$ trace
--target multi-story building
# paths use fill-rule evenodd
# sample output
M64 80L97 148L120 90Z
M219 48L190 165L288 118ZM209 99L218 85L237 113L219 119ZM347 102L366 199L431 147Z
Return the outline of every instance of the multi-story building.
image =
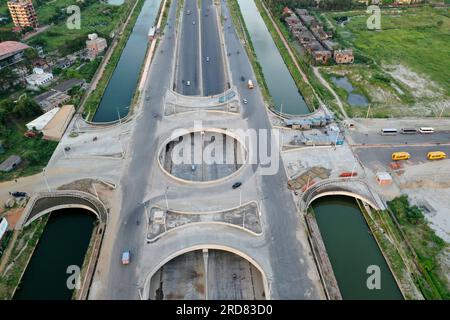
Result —
M16 27L22 28L27 27L38 28L38 21L37 16L35 10L33 6L32 0L11 0L7 3L13 21Z

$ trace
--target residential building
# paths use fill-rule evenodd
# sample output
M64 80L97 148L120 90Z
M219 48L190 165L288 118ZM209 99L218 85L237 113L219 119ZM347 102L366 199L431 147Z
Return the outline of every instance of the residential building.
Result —
M42 130L52 119L60 109L60 108L57 107L49 111L38 117L32 121L26 124L27 129L30 130L42 131Z
M346 64L353 63L354 61L354 57L353 50L351 49L347 49L343 50L338 50L334 51L333 57L336 63L341 64Z
M91 60L95 59L99 53L103 52L107 47L107 44L106 39L100 37L95 33L88 35L89 40L86 41L87 55L87 57Z
M40 68L34 68L32 74L26 77L26 82L32 87L36 87L34 88L48 84L52 79L53 81L53 75L52 73L44 72L44 70Z
M38 28L38 19L35 10L33 6L32 0L11 0L7 2L10 13L15 26L22 28L27 27Z
M84 86L82 85L86 82L84 80L80 79L73 78L64 81L55 86L52 90L61 92L66 94L73 88L77 86Z
M24 51L30 47L25 44L14 41L5 41L0 43L0 69L1 69L14 64L22 60Z
M34 99L45 113L57 107L60 107L71 99L71 97L65 93L53 90L49 91L35 97Z

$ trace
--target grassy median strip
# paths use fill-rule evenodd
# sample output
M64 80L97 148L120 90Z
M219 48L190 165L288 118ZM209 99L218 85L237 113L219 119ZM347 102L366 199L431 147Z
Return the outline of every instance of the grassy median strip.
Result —
M259 84L265 101L268 105L273 106L274 104L269 92L264 76L262 68L258 60L252 43L251 38L246 26L237 0L229 0L228 5L230 12L232 20L236 28L237 33L240 38L247 45L244 45L256 76L256 79Z
M9 244L14 246L8 260L4 271L0 276L0 300L11 300L17 287L20 286L20 282L30 260L42 234L44 230L50 215L46 215L37 220L21 231L16 241Z
M122 36L121 34L120 39L105 68L102 76L97 85L95 90L93 90L91 94L87 99L84 105L84 112L87 116L86 120L91 121L93 118L102 98L108 84L119 61L123 50L133 29L137 19L144 4L145 0L137 0L138 2L127 25L124 30Z

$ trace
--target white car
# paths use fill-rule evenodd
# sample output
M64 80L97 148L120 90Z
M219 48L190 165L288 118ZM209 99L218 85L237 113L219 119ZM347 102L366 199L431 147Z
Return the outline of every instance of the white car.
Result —
M247 99L243 99L243 103L246 104L248 103L248 100Z
M190 81L186 81L186 85L189 86L190 86L191 82L190 84Z
M206 61L209 62L210 60L210 58L208 57L206 57Z

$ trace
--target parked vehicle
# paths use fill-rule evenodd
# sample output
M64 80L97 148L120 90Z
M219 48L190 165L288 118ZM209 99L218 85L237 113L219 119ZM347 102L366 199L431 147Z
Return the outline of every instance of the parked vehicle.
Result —
M10 194L14 197L26 197L27 195L27 193L25 192L15 191L17 192L13 192Z
M407 152L396 152L392 154L392 160L396 161L401 160L406 160L410 159L410 154Z
M381 129L381 135L397 135L398 131L397 129L389 128L384 128L386 129Z
M25 131L24 136L28 138L32 138L36 137L37 134L35 134L37 133L31 130L30 130L26 132Z
M240 187L242 184L241 182L237 182L233 184L232 189L236 189Z
M129 250L122 252L122 264L124 265L128 265L130 262L130 252Z
M417 129L413 128L402 128L401 131L402 134L415 134L419 131Z
M429 152L427 155L427 159L429 160L433 160L446 159L446 153L441 151L436 151L434 152Z
M248 100L244 98L243 101L244 104L247 104L248 102Z
M430 134L435 132L434 128L430 127L421 127L419 130L420 133L425 134Z
M252 80L249 79L248 82L248 87L249 89L253 89L254 88L254 84L253 84Z

